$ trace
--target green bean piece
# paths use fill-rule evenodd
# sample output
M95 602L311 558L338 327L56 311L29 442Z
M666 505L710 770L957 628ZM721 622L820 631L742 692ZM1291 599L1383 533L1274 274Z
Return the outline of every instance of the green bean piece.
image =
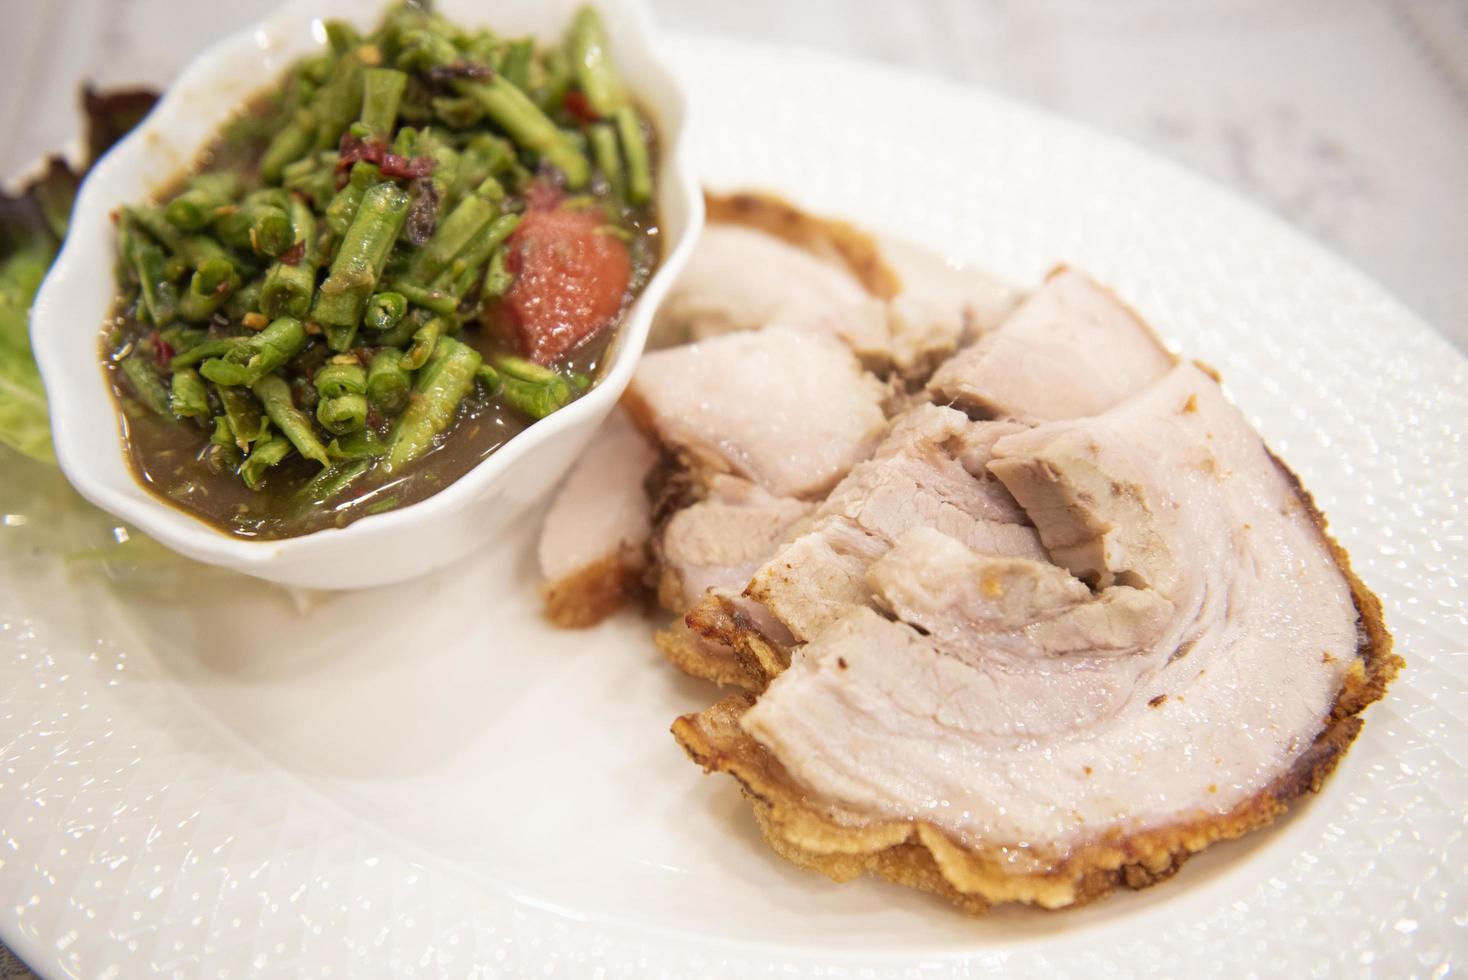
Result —
M196 323L206 321L223 306L227 299L240 285L240 279L232 262L223 258L205 260L193 275L188 288L179 299L179 315L183 320Z
M300 455L324 466L329 464L325 446L316 435L309 416L295 406L289 384L277 374L267 374L252 385L252 390L261 403L274 426L285 436Z
M212 414L207 387L197 371L189 368L172 373L169 404L171 413L180 418L209 418Z
M362 107L360 120L371 139L386 141L390 140L409 77L401 71L383 68L368 68L362 74L363 84Z
M325 468L293 494L290 503L290 509L297 518L302 517L338 497L370 468L370 460L356 460L335 463Z
M130 210L125 210L119 224L120 245L131 275L139 286L141 301L139 311L147 322L160 327L167 325L177 317L177 290L167 278L164 267L166 257L162 248L138 232Z
M431 30L416 29L403 32L401 39L402 47L395 63L402 71L419 72L438 66L449 65L459 59L459 54L454 45L449 39Z
M377 332L391 330L407 315L409 300L399 291L383 291L373 295L364 314L364 324L370 331Z
M481 293L482 298L499 298L505 295L513 284L515 277L507 268L507 251L503 248L497 248L493 254L487 268Z
M627 168L627 198L631 204L644 204L651 200L652 192L652 180L648 148L637 112L630 106L624 106L615 113L615 120Z
M464 96L433 96L430 103L435 117L449 127L455 129L469 129L481 123L485 115L483 107L474 99Z
M517 411L533 419L541 419L569 403L573 397L573 391L566 379L549 369L524 359L508 355L494 357L493 365L500 374L502 385L501 398Z
M528 90L530 81L530 70L534 53L534 42L532 38L524 38L512 42L508 45L498 69L499 73L521 90Z
M386 454L387 446L371 429L364 429L336 437L328 445L328 456L335 462L374 459Z
M555 125L527 95L503 76L497 75L484 82L458 81L454 83L455 90L480 102L487 114L521 146L535 153L564 174L568 188L575 190L585 186L590 176L590 163L575 141Z
M502 380L498 372L488 364L481 364L476 374L477 381L484 386L485 394L492 397L500 392L502 384Z
M399 349L388 347L379 351L370 361L366 381L366 392L370 407L385 415L396 415L406 405L412 386L411 373L403 365L403 354Z
M290 216L284 207L258 200L247 200L233 209L225 209L215 223L215 228L224 243L234 248L273 258L286 250L294 243Z
M353 164L347 184L342 187L328 205L325 212L325 223L332 234L338 237L344 236L354 219L362 198L368 188L380 180L380 170L376 165L362 161Z
M238 322L251 312L258 310L259 306L259 295L263 286L263 278L255 278L247 282L237 290L229 297L224 306L224 313L229 319Z
M275 435L270 435L256 443L253 449L241 465L239 473L246 485L253 490L258 490L262 484L266 471L286 458L294 447L288 439Z
M178 254L191 269L198 271L208 265L227 261L238 274L243 274L247 267L245 263L233 256L214 237L207 235L188 235L177 239L176 246Z
M135 228L139 228L163 247L168 253L177 253L182 249L185 236L183 232L166 219L162 209L149 206L132 206L123 208L122 213Z
M305 347L307 336L303 324L296 318L282 317L275 320L257 334L244 338L243 343L231 348L225 355L204 361L200 368L202 375L217 384L252 386L272 372L284 366Z
M347 328L346 337L327 335L332 347L338 350L346 349L375 288L384 266L406 218L408 207L408 195L394 183L382 182L367 190L337 253L330 274L319 289L312 311L312 318L323 325Z
M135 352L122 360L120 367L137 401L146 408L158 415L170 420L174 418L170 405L171 398L169 390L145 358Z
M625 175L622 164L617 133L613 123L595 123L587 129L588 141L597 167L606 181L613 195L619 199L624 199L627 192Z
M173 350L175 354L187 352L208 339L208 333L205 329L176 324L160 331L160 336Z
M403 367L408 370L418 370L424 366L436 349L440 338L444 335L445 322L441 317L435 317L422 326L414 336L412 345L403 357Z
M596 10L588 5L577 9L569 34L568 54L577 83L589 106L599 116L610 116L626 104L625 89L620 75L611 58L603 24Z
M399 295L412 304L440 316L451 316L457 311L458 299L450 293L436 289L417 286L400 280L395 286Z
M473 389L482 358L476 350L451 338L444 337L438 340L435 355L420 374L405 409L393 429L382 465L387 474L394 473L429 450L436 438L448 428L455 418L459 406Z
M485 197L475 194L467 197L456 206L439 225L426 245L415 253L408 267L408 280L423 286L431 284L466 246L485 231L498 215L498 208Z
M340 154L329 151L304 157L288 165L281 171L280 180L282 187L308 198L314 211L324 211L335 197L337 190L335 183L335 166Z
M334 54L339 56L355 50L363 44L363 39L359 32L349 23L335 19L325 21L323 25L327 40Z
M174 225L187 231L197 231L210 223L219 209L231 203L240 190L240 180L237 174L225 171L200 174L189 180L184 191L167 203L164 209L165 218Z
M213 418L213 431L202 460L211 472L217 475L229 471L236 471L243 459L241 451L235 444L226 418L222 415Z
M476 186L488 177L505 177L523 171L515 152L514 146L508 141L486 133L480 133L471 137L462 154L460 164L460 181L466 186Z
M277 260L267 272L261 288L259 303L261 312L272 318L287 316L302 318L308 314L315 289L316 270L319 264L319 253L315 218L307 204L299 200L292 200L290 212L295 246L302 250L294 264Z
M481 270L518 226L521 220L521 215L509 214L496 219L485 232L473 240L454 260L435 285L440 291L451 291L456 303L467 293Z
M366 370L352 355L344 355L332 359L318 369L313 380L318 393L323 398L339 397L348 394L364 394L366 390Z
M368 403L365 395L355 394L348 394L329 398L323 398L317 403L316 416L318 421L325 430L334 435L342 435L365 428L368 411Z
M210 340L205 340L175 354L169 364L169 369L175 371L194 366L207 359L220 357L246 342L250 338L242 337L226 337Z
M363 93L362 75L363 65L361 58L354 52L344 54L336 61L327 80L316 93L310 107L316 123L314 145L317 150L333 149L337 146L342 135L361 112Z
M233 444L245 452L254 443L265 437L269 429L269 422L259 403L247 388L215 385L215 392L224 408L224 419L228 426Z
M552 111L563 105L564 97L574 82L574 68L566 51L561 46L544 52L541 59L540 83L534 95L536 103L545 111Z
M303 107L294 112L289 122L274 136L261 157L260 168L262 178L268 183L278 183L289 167L299 162L313 147L316 135L317 121L315 114L308 108Z

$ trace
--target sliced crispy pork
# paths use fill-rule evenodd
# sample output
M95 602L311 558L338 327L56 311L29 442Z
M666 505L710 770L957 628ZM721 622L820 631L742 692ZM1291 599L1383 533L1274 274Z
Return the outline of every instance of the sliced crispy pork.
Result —
M819 525L787 545L752 576L745 594L767 607L801 642L810 639L850 605L867 603L866 568L905 532L914 527L933 527L982 552L1043 560L1046 556L1036 533L1004 487L986 469L990 450L998 439L1024 430L1013 423L975 422L949 408L925 404L901 419L869 460L854 467L815 512Z
M1044 540L1059 542L1070 569L985 555L932 531L910 531L867 571L867 586L894 622L861 605L849 609L802 647L758 699L737 697L675 723L676 736L703 766L733 773L751 792L766 837L783 855L842 879L867 871L942 893L974 911L1005 900L1060 907L1093 899L1123 884L1139 887L1169 876L1191 853L1272 820L1291 798L1319 785L1361 725L1356 714L1379 695L1397 668L1375 599L1355 579L1310 502L1208 375L1184 364L1138 396L1095 418L1049 424L999 439L990 466L1026 508Z
M1040 421L1084 417L1099 414L1162 377L1175 362L1147 326L1111 292L1076 270L1061 268L1052 273L997 329L941 366L928 384L935 398L985 417Z
M756 332L728 334L690 345L646 354L623 400L638 423L698 472L729 473L757 482L773 496L811 498L824 493L875 446L884 429L883 386L863 371L848 349L826 337L789 328L773 327Z
M740 592L756 569L769 559L795 526L812 511L814 504L796 499L771 496L757 485L735 477L720 476L711 481L707 497L673 514L656 535L655 546L660 571L659 598L665 608L682 613L710 589Z
M657 460L657 451L618 408L609 416L563 484L545 516L537 552L543 578L544 613L551 622L564 627L591 626L616 610L636 587L647 566L647 546L651 530L649 506L643 483Z
M763 231L735 224L711 224L705 228L681 276L659 308L652 338L655 348L702 340L732 332L757 330L771 324L809 328L832 335L848 329L864 332L863 323L881 324L885 318L885 303L869 294L846 268Z
M904 377L926 377L942 360L997 327L1015 307L1020 297L1016 289L961 263L949 260L935 252L896 239L883 239L879 245L882 256L900 283L899 291L889 300L883 338L865 350L856 329L848 329L847 338L859 355L872 360L876 366L892 369Z

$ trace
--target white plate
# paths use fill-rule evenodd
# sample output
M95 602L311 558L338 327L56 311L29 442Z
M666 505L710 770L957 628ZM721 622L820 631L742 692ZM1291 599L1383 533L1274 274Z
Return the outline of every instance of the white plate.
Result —
M1209 852L1165 885L1065 914L1010 912L974 921L911 891L867 881L838 887L777 860L761 843L731 781L700 776L666 733L673 716L708 704L715 692L662 666L643 622L629 616L587 633L556 633L538 622L528 525L494 552L407 587L326 598L299 612L285 594L225 573L167 568L125 587L62 555L106 533L106 519L71 500L54 474L6 455L1 485L0 537L0 934L41 972L129 977L149 968L190 975L331 974L563 976L976 975L996 968L1051 976L1436 974L1462 964L1468 923L1465 614L1465 460L1459 430L1468 413L1468 362L1363 277L1253 209L1135 149L985 94L807 51L685 40L677 50L701 116L692 144L711 183L773 187L810 206L917 239L1026 283L1063 258L1116 285L1178 348L1220 367L1235 397L1316 494L1366 581L1381 594L1407 668L1324 793L1275 829Z

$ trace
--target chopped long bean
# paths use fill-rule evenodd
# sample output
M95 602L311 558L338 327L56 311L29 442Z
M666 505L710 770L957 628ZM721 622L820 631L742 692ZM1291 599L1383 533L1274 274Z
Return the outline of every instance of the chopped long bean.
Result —
M331 346L338 351L347 349L394 244L406 218L408 203L407 194L392 181L374 185L366 191L332 265L330 274L321 286L311 312L312 319L330 327L341 328L341 332L330 338Z
M292 443L287 439L274 434L259 441L241 465L239 473L241 478L250 489L259 489L263 481L266 471L283 461L293 450Z
M543 418L570 402L574 394L568 381L552 370L524 359L507 355L494 358L493 365L500 376L501 386L500 397L519 412L533 419Z
M267 272L260 292L259 303L262 314L274 318L284 316L303 318L309 313L315 288L316 273L319 263L319 253L315 218L306 202L293 200L290 209L295 255L291 261L279 257Z
M224 417L233 442L242 450L248 450L251 445L264 437L269 430L269 421L253 394L246 388L240 387L215 385L215 392L224 408Z
M252 386L272 372L286 365L306 344L307 336L302 322L292 317L280 317L258 333L244 339L242 343L231 347L223 356L205 360L199 368L204 377L219 384Z
M366 383L366 392L371 408L385 415L396 415L407 402L412 385L411 373L403 365L403 353L395 348L384 348L374 355L369 365Z
M590 176L590 165L585 155L570 136L558 128L527 95L506 78L497 75L484 82L459 81L455 83L456 90L477 100L488 115L518 143L538 155L546 162L561 171L569 188L579 189L585 186Z
M389 474L398 471L430 449L434 441L452 422L460 405L473 389L482 358L476 350L451 338L443 337L438 340L435 354L421 373L405 408L392 432L382 466Z
M180 418L206 419L212 415L207 387L197 371L185 369L172 373L171 381L169 408L174 415Z
M329 464L325 446L316 435L309 416L295 406L289 384L277 375L271 374L263 377L253 384L252 391L261 403L274 426L285 436L300 455L324 465Z
M135 353L121 361L121 368L139 402L154 413L165 418L172 418L170 390L163 384L161 379L144 358Z
M361 122L370 138L385 141L390 141L408 79L405 73L393 69L369 68L363 72L363 90Z
M620 76L612 61L601 18L593 7L583 6L576 13L570 30L569 41L569 55L578 84L590 108L601 117L610 116L626 104L625 89Z
M627 167L626 183L628 201L634 204L644 204L652 199L652 179L649 152L638 115L630 106L624 106L615 113L615 120Z
M185 190L167 204L164 211L167 220L185 230L196 231L210 224L219 210L230 204L239 192L241 184L238 174L226 171L201 174L191 178Z

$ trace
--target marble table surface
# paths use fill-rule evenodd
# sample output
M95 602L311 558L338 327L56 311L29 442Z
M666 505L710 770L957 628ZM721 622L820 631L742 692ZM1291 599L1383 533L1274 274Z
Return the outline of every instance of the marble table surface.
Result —
M1466 0L740 0L652 0L664 24L672 29L824 47L999 91L1130 139L1232 187L1363 268L1462 349L1468 351L1468 15ZM77 87L85 80L103 85L166 84L199 48L263 15L277 0L231 0L227 3L169 0L0 0L7 29L0 36L0 171L6 177L75 134ZM0 948L0 979L30 974Z

